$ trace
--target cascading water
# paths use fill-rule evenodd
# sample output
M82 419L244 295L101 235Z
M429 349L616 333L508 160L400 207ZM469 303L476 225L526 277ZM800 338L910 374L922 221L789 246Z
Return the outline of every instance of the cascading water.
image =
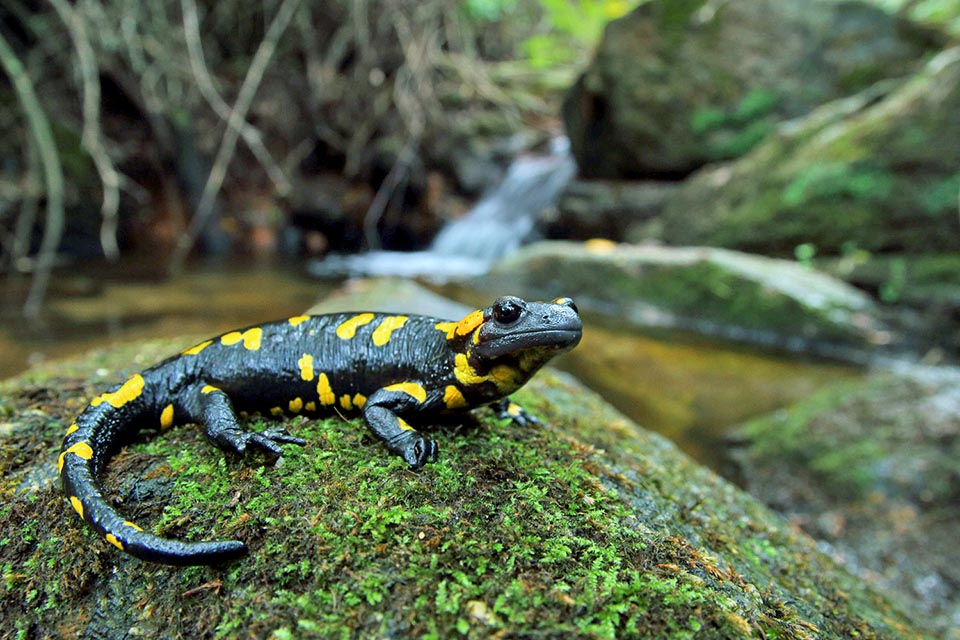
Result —
M462 218L445 226L434 240L429 250L414 252L379 251L356 255L331 256L311 264L308 269L313 275L324 277L343 275L358 276L394 275L411 277L422 276L440 280L444 277L477 275L487 272L494 261L515 251L531 237L537 216L545 209L555 204L563 190L576 173L576 165L569 151L569 142L564 136L552 140L549 155L521 155L511 163L502 182L487 194Z

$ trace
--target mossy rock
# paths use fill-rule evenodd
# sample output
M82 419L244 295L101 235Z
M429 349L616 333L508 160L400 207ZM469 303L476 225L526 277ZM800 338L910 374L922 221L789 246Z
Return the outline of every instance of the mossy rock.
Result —
M474 424L440 429L441 460L415 473L387 453L356 421L296 419L289 426L309 444L288 448L281 465L268 466L260 459L225 458L190 427L132 443L115 457L104 480L107 497L133 518L161 535L190 539L236 537L249 543L250 555L226 567L173 568L142 563L109 546L76 518L56 487L56 457L63 430L84 403L107 384L192 341L193 337L93 354L80 360L49 364L3 384L1 551L5 582L0 610L6 634L22 637L309 638L398 637L683 638L919 638L923 634L905 615L816 550L815 544L741 491L689 460L666 441L639 428L568 377L545 371L517 398L544 421L542 426L520 429L482 414Z
M877 586L903 601L906 608L923 614L951 640L960 639L958 596L960 573L956 560L956 533L960 528L960 507L956 501L960 474L960 422L956 421L960 398L960 371L955 369L915 367L894 372L879 372L862 381L846 381L793 406L744 425L736 434L740 475L748 489L812 535L829 543L831 549Z
M852 249L904 253L951 252L960 249L960 229L956 216L957 194L960 189L960 146L953 143L960 135L960 47L936 55L920 73L902 84L880 84L854 97L829 103L802 119L785 125L740 160L700 171L675 192L664 208L661 239L672 244L705 244L771 255L790 256L798 245L813 245L820 255L837 256Z
M844 349L868 349L891 338L876 307L865 294L838 280L797 263L708 247L671 247L593 242L582 243L556 241L532 244L497 264L491 273L470 283L481 291L508 291L524 296L548 299L561 295L573 297L582 307L602 312L640 326L665 326L686 329L717 337L799 351L821 349L839 354Z
M568 93L563 106L564 120L582 175L589 178L672 178L684 176L710 162L742 156L776 129L777 123L804 115L817 105L864 89L883 78L900 76L914 69L921 57L932 49L927 34L877 7L875 3L844 0L728 0L719 4L702 0L652 0L608 24L593 60Z

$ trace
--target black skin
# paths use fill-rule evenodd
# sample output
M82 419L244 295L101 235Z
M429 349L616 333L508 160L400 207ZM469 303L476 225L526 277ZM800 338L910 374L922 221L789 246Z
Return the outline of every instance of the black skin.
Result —
M574 347L581 339L582 324L573 301L565 297L546 303L506 296L456 322L421 316L399 316L380 313L355 313L303 316L231 332L204 342L150 368L94 399L67 431L59 461L63 491L82 518L111 543L140 559L178 565L217 564L244 555L247 547L240 541L182 542L148 534L126 520L104 499L96 481L112 454L131 440L141 428L198 422L214 445L226 452L239 454L254 449L279 457L285 444L306 444L280 427L252 433L241 426L237 413L326 415L359 412L370 431L392 452L416 470L438 457L437 442L413 429L408 422L424 424L445 415L490 405L498 416L526 426L537 419L506 399L551 358Z

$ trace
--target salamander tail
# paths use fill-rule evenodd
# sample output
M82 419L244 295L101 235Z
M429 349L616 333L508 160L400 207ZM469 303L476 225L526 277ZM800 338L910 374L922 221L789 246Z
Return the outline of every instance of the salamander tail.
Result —
M224 563L246 554L247 547L240 541L218 541L188 542L163 538L144 531L134 523L122 517L102 495L97 479L109 456L131 432L135 432L137 422L156 411L147 397L144 378L138 374L113 390L96 398L68 429L58 461L58 467L64 494L78 515L102 535L107 542L140 559L176 565L206 565ZM162 424L165 419L161 414L158 418Z

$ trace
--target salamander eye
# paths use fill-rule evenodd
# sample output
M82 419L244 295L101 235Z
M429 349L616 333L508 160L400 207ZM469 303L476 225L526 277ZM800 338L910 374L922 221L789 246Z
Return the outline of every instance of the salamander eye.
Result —
M510 324L518 320L523 310L523 308L517 299L505 297L497 300L493 306L493 316L496 322L503 324Z

